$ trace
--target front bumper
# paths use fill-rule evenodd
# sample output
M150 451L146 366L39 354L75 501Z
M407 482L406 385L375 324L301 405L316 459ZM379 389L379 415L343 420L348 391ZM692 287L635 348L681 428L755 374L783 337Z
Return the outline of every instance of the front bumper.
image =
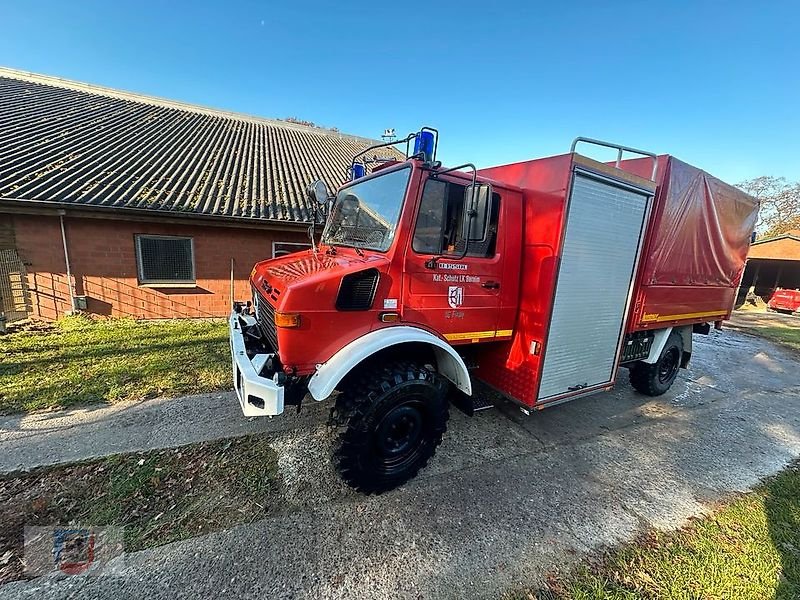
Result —
M271 355L267 354L257 354L250 359L247 353L242 328L256 324L252 316L233 312L229 318L229 337L231 350L233 378L234 387L242 410L245 416L270 416L282 414L284 407L284 386L277 384L278 378L277 372L272 378L260 376L261 371Z

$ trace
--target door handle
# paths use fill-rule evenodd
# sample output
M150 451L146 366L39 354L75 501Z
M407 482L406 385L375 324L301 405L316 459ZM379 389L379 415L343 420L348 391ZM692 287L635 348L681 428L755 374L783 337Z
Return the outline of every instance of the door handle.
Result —
M486 281L481 284L483 288L490 289L499 289L500 287L500 283L495 281Z

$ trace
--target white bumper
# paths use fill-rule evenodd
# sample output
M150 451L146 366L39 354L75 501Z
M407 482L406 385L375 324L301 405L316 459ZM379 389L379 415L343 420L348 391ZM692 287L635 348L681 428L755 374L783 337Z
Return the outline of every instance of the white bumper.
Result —
M229 318L229 336L232 359L233 383L242 410L245 416L269 416L282 414L284 407L284 388L277 383L277 373L273 379L258 375L270 355L266 354L256 354L251 361L247 355L240 319L247 321L254 319L246 315L232 313Z

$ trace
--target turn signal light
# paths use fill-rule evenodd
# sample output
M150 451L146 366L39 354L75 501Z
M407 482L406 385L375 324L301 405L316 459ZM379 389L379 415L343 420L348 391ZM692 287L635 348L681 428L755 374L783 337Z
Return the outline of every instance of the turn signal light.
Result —
M399 313L392 312L380 313L380 321L388 323L389 322L396 322L400 320L400 316Z
M295 328L300 327L301 315L297 313L286 313L276 312L274 316L274 320L276 327L287 328Z

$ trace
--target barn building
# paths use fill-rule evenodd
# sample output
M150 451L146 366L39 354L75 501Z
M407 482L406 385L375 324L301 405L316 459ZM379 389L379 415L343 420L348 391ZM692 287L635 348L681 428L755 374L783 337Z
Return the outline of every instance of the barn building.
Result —
M751 245L748 255L746 267L741 281L738 302L743 303L747 296L758 296L767 302L777 287L788 289L800 289L800 230L792 230L780 235L756 241Z
M303 191L309 182L322 178L333 188L344 180L353 155L377 142L314 127L232 113L13 70L0 68L0 309L8 321L29 316L54 320L75 308L96 314L142 318L207 317L228 314L232 277L237 298L249 297L248 276L255 261L308 246L307 228L311 218Z

